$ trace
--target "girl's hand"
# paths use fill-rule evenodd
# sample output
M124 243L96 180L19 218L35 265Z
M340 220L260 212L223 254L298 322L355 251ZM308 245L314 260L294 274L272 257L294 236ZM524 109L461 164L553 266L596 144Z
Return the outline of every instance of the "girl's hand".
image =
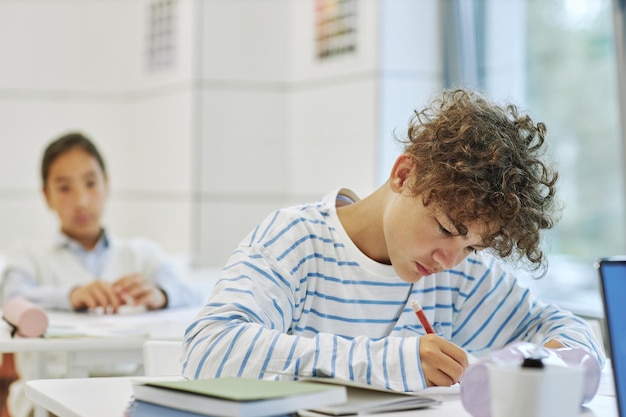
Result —
M143 275L139 274L133 274L122 277L112 284L113 290L118 298L125 300L125 303L139 306L143 306L151 310L163 308L167 305L167 298L164 292Z
M119 306L125 304L124 299L119 297L112 287L110 283L99 280L84 286L73 289L70 294L70 301L72 308L76 310L87 309L95 309L99 307L103 308L105 312L117 313Z

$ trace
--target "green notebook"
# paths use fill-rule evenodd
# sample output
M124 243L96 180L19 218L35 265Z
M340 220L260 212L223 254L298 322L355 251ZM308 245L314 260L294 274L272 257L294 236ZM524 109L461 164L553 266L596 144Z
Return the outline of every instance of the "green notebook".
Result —
M320 406L341 403L347 400L346 387L326 384L307 382L262 380L246 378L227 377L223 378L176 381L158 381L137 383L133 385L134 399L209 416L228 417L266 417L287 415L300 409L315 408Z

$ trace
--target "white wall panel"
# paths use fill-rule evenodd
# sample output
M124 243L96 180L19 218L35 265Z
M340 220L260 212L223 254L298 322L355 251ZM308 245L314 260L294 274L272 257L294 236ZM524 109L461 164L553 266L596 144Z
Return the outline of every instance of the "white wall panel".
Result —
M380 82L379 116L380 120L379 131L379 142L377 163L377 184L381 185L387 180L391 169L398 155L402 152L403 146L395 138L405 139L410 119L414 114L414 110L423 108L441 89L441 78L437 76L396 77L392 75L383 78Z
M441 2L437 0L381 0L380 60L381 74L379 86L379 116L380 120L378 152L377 183L381 184L386 181L394 161L402 149L402 145L396 141L394 137L405 138L409 121L415 109L420 109L432 99L442 88L442 45L440 25L440 10Z
M0 2L0 51L2 55L2 64L0 68L0 88L15 90L25 89L64 90L91 90L95 91L118 90L128 87L126 67L137 61L136 52L128 47L129 43L134 44L132 35L136 32L137 22L141 21L139 3L135 1L91 1L53 0L49 1L17 1Z
M190 245L191 211L191 197L184 195L154 195L150 196L138 195L134 198L124 194L120 196L113 192L106 208L104 219L105 226L109 228L113 234L124 238L141 237L151 239L159 243L167 252L188 255L191 251Z
M288 75L290 56L288 47L291 34L291 12L294 2L290 0L238 0L234 1L212 0L204 0L199 3L201 11L202 34L199 43L202 53L201 57L202 67L201 77L206 80L235 80L284 82Z
M196 45L193 41L194 31L194 3L190 0L179 0L175 16L175 58L173 67L151 71L147 63L149 24L148 14L149 0L120 1L98 0L88 1L66 0L49 0L44 2L38 1L0 2L0 52L3 58L0 68L0 89L22 92L34 91L97 92L105 91L122 93L188 81L191 77L193 61L191 54Z
M380 14L381 24L380 35L381 43L379 49L381 70L386 71L401 71L420 72L428 74L441 73L442 64L440 18L440 0L381 0L380 7Z
M0 228L3 231L0 234L0 254L12 244L22 239L48 242L52 240L58 228L58 222L56 216L48 210L44 199L38 191L33 191L27 194L23 193L18 196L8 195L4 192L0 192L0 219L3 219Z
M192 188L192 150L191 145L193 102L193 92L182 89L168 94L149 95L125 104L121 108L125 130L119 137L110 138L111 176L116 188L132 190L180 192L190 192Z
M488 15L486 19L489 25L486 29L486 44L485 68L487 84L486 89L488 94L504 91L510 91L510 96L501 99L521 104L526 102L526 32L526 1L513 1L503 2L495 0L488 0L487 5L487 11Z
M369 193L374 189L377 146L378 114L377 80L373 77L363 77L336 84L299 89L293 92L290 119L292 123L290 133L292 167L290 173L290 189L295 192L324 193L340 186L348 186L361 193Z
M201 177L203 193L245 194L257 195L282 193L286 192L292 163L291 151L287 137L287 128L289 124L287 95L284 91L271 89L242 89L204 90L200 116L202 126Z
M223 266L232 252L248 233L266 216L274 210L288 205L286 201L279 198L274 201L260 201L249 198L248 200L208 201L202 203L201 208L202 217L201 230L202 242L194 258L206 265Z

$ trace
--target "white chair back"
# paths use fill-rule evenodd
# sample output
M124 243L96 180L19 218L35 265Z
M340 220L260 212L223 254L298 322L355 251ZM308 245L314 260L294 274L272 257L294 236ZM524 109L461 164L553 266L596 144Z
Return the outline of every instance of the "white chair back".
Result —
M165 341L149 340L144 343L143 347L144 371L146 376L170 376L181 375L182 371L182 366L180 362L182 343L181 341Z

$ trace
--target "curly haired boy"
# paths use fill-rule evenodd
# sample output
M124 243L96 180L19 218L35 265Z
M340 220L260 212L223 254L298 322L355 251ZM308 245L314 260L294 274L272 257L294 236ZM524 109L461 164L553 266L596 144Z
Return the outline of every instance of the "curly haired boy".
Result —
M337 189L318 202L277 210L264 219L234 250L209 301L185 333L183 373L189 378L212 377L231 375L270 379L296 379L300 376L331 376L400 391L415 391L431 385L452 385L460 380L468 363L467 353L480 354L522 340L554 348L573 346L585 348L604 362L602 349L585 322L570 313L540 301L500 264L500 257L528 261L531 269L545 271L545 258L540 247L540 232L554 226L558 212L554 193L557 175L543 159L546 128L512 106L501 107L473 90L445 91L425 109L416 113L410 124L403 153L396 160L387 182L363 200L349 189ZM436 333L426 334L410 305L413 298L421 304Z

